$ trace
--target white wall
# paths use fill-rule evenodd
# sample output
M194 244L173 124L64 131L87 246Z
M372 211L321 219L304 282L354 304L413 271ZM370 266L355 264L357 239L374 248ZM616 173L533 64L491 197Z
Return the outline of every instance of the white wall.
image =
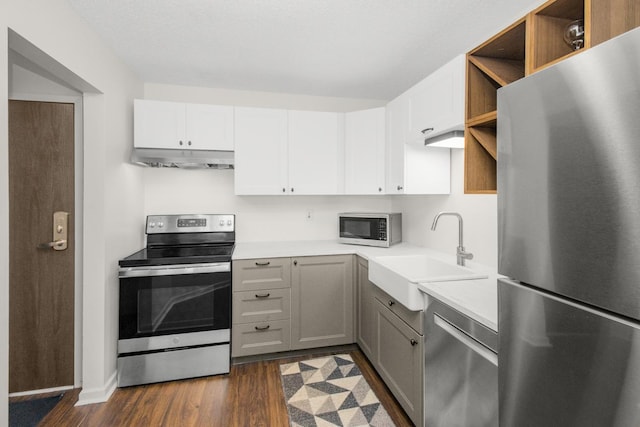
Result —
M8 347L9 335L8 331L9 317L9 226L9 209L7 201L9 197L8 192L8 147L8 109L5 101L8 97L8 76L4 74L8 68L7 2L0 0L0 100L4 100L0 104L0 171L5 171L0 174L0 426L8 425Z
M336 239L338 226L337 213L344 211L388 211L391 207L390 197L342 196L234 196L233 170L193 170L171 169L146 169L145 174L145 214L210 213L227 213L236 214L237 231L236 238L238 242L286 240L327 240ZM140 218L139 232L144 233L144 218ZM307 218L309 211L312 218Z
M84 198L83 309L83 390L80 397L83 402L104 400L115 385L118 283L116 275L117 260L140 247L142 243L141 235L132 232L143 213L142 175L140 169L126 163L132 144L132 98L143 96L143 85L71 8L65 0L12 0L0 2L0 66L0 95L7 99L8 65L8 44L7 35L9 28L18 35L13 37L28 54L12 45L15 50L72 86L86 92L83 100L84 112ZM8 263L7 230L8 226L7 155L7 102L0 103L0 167L0 206L0 305L0 397L0 426L6 421L8 367L6 349L8 345L7 323Z
M464 222L464 244L467 251L474 254L474 261L497 269L497 195L465 195L463 178L464 172L464 150L453 149L451 159L451 194L447 196L395 196L393 203L394 210L403 211L403 240L415 244L454 254L458 243L458 224L457 219L450 217L443 217L439 219L436 231L430 231L434 216L440 211L455 211L462 215Z
M273 108L344 112L384 106L387 102L383 100L327 97L281 93L235 90L149 83L144 84L144 99L197 103Z

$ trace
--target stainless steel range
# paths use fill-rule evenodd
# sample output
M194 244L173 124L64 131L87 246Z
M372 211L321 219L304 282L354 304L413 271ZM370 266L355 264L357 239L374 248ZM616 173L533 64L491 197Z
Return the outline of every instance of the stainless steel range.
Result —
M120 294L119 299L118 383L120 387L194 377L228 373L230 356L231 292L231 260L235 239L235 215L153 215L146 218L147 247L119 261Z

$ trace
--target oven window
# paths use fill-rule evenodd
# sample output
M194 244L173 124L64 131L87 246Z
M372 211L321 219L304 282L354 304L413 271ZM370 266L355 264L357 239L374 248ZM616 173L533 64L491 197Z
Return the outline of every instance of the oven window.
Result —
M138 294L138 311L139 315L138 328L138 333L154 333L178 330L191 326L199 328L213 325L213 312L211 308L215 306L214 284L205 286L187 286L176 288L141 289Z
M225 329L230 328L231 280L231 273L209 273L168 276L140 277L121 279L120 286L119 338L125 339L210 330Z

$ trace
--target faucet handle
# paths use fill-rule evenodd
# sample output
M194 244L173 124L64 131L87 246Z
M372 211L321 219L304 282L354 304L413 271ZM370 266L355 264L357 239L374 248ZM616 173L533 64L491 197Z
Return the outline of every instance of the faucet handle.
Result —
M458 246L457 249L456 253L457 257L457 261L458 265L464 266L465 264L465 260L472 260L473 258L473 254L465 251L465 248L462 246Z

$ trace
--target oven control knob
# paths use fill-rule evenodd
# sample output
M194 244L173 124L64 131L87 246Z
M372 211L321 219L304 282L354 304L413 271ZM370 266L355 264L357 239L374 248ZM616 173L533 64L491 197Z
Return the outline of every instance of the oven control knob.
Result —
M163 222L159 222L158 225L159 229L160 228L164 227L164 223Z
M227 220L227 225L231 226L232 224L232 220Z
M219 223L220 226L224 226L224 222L225 224L224 220L220 220Z
M154 228L156 224L154 223L156 222L150 222L149 225L150 228Z
M173 341L173 344L179 344L180 340L180 338L176 337L174 337L172 341Z

